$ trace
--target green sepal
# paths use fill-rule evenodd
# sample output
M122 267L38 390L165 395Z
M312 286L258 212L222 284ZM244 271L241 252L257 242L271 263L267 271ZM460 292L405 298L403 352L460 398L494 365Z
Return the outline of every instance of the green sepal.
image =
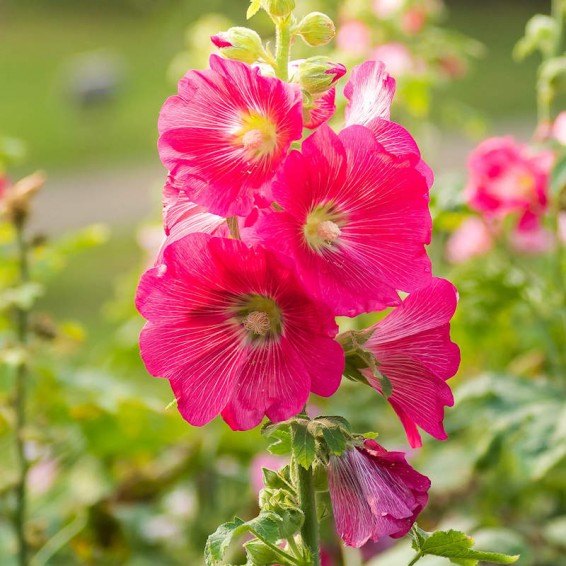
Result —
M442 531L438 531L431 533L425 531L414 525L410 532L412 540L412 547L418 554L419 558L426 555L430 555L448 558L452 563L461 566L476 566L480 560L497 564L513 564L518 560L519 556L512 556L500 553L479 551L472 548L474 544L473 539L464 533L456 530Z
M268 566L281 564L282 559L281 556L270 547L258 539L255 539L247 542L243 545L246 552L247 559L246 566Z
M263 426L261 432L268 441L268 451L275 455L289 455L292 451L292 442L290 421L286 421L279 423L270 423Z

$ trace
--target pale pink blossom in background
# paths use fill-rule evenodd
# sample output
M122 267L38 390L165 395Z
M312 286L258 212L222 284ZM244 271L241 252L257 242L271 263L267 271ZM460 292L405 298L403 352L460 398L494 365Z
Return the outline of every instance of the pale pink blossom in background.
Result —
M46 493L53 485L59 471L59 468L55 459L51 458L42 458L31 465L27 477L27 487L33 494L40 495Z
M369 27L364 22L357 20L352 20L346 22L341 25L336 37L336 43L339 49L345 52L355 55L365 56L371 50L371 33Z
M401 20L401 27L404 32L409 35L416 35L421 31L426 23L427 18L427 14L424 8L419 6L414 6L403 13Z
M386 19L401 11L405 4L405 0L374 0L372 5L374 13L380 18Z
M556 118L553 125L552 129L552 133L554 137L557 141L563 145L566 145L566 111L562 111Z
M526 229L519 227L515 228L511 233L509 237L511 246L518 252L526 254L537 255L546 253L552 250L555 244L553 234L541 225L537 223L537 225Z
M480 217L472 216L465 219L459 227L453 232L448 241L446 247L446 256L449 261L454 264L464 263L475 257L483 255L490 251L494 244L493 236L485 222Z
M424 63L414 57L408 48L403 43L392 42L380 45L373 50L372 58L378 61L383 61L389 74L397 77L412 74L418 74L424 72Z
M558 237L560 238L561 242L566 244L566 212L563 212L559 214L558 221Z

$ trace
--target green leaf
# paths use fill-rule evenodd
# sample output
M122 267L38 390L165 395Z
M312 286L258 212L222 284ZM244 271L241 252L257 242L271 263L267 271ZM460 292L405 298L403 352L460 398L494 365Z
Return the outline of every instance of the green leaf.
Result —
M236 536L241 528L245 523L244 521L236 517L234 521L225 523L219 526L217 530L208 537L205 548L205 562L206 566L213 566L219 562L222 558L234 536Z
M453 530L445 531L438 531L431 534L417 527L412 529L411 534L413 540L411 545L421 556L430 555L449 558L452 563L462 566L476 566L479 560L500 564L510 564L514 563L518 560L519 556L511 556L499 553L479 551L472 549L474 542L472 538L461 532Z
M261 512L257 517L247 522L237 517L233 521L225 523L219 527L215 532L208 537L205 548L205 562L206 566L214 566L220 562L234 537L249 532L268 543L274 543L280 539L280 527L284 520L273 512Z
M289 455L292 451L292 446L290 425L287 421L282 423L264 425L261 431L268 441L268 451L275 455Z
M246 566L269 566L281 563L281 557L271 548L260 540L256 539L243 544L248 559Z
M315 439L311 431L312 427L309 427L310 422L306 419L298 419L291 423L292 450L293 456L300 465L306 469L310 468L316 455L316 450Z
M347 446L347 441L341 429L335 428L331 428L323 427L322 430L323 437L326 444L330 453L339 456L346 450Z
M261 0L250 0L250 5L247 10L246 15L246 19L250 19L251 18L258 12L261 7Z

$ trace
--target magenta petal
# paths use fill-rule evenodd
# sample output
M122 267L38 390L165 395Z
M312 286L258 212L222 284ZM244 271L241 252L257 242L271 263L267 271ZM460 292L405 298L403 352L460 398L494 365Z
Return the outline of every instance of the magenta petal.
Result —
M252 351L246 364L243 368L232 399L222 413L223 418L233 430L248 430L258 425L266 414L274 422L286 420L299 413L308 399L310 388L308 373L296 350L284 340L279 344L274 344L269 347Z
M346 126L355 124L366 125L375 118L383 118L389 121L391 104L395 90L395 80L389 76L385 69L385 65L379 61L367 61L362 64L353 68L351 76L344 90L344 94L348 101L345 113L346 117Z
M445 381L454 375L458 369L460 361L459 347L450 340L450 320L454 313L457 302L457 291L451 283L443 279L435 278L430 286L414 292L398 307L373 327L371 335L364 347L375 356L379 371L388 378L392 386L392 393L388 400L399 416L405 429L411 446L420 446L421 442L416 425L438 439L446 439L443 425L444 407L453 405L452 393ZM364 370L364 374L372 386L381 393L380 382L374 378L369 370Z

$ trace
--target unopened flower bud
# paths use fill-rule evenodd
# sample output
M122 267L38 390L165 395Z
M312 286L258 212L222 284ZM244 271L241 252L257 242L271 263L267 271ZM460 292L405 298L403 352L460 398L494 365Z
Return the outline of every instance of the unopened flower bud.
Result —
M284 18L288 17L292 13L295 8L295 0L262 0L262 6L264 9L271 17Z
M215 35L211 36L211 41L221 52L226 58L240 61L249 64L255 63L263 55L263 48L260 36L253 30L243 27L233 27L225 32L221 32Z
M309 46L321 46L330 42L336 36L336 29L333 20L325 14L318 12L313 12L306 15L298 24L296 32Z
M43 172L38 171L22 179L13 185L8 187L3 190L0 201L0 216L5 214L9 219L15 222L22 222L28 215L32 199L41 188L45 182L46 178Z
M328 57L321 56L307 59L300 63L293 79L298 82L303 90L314 96L322 94L331 88L346 72L344 65L332 62Z

